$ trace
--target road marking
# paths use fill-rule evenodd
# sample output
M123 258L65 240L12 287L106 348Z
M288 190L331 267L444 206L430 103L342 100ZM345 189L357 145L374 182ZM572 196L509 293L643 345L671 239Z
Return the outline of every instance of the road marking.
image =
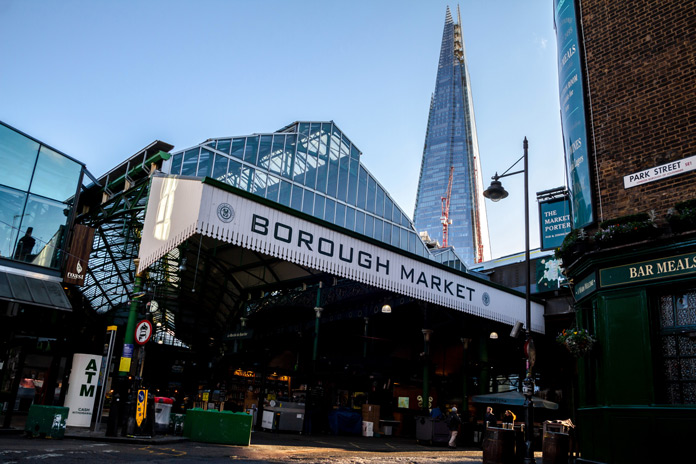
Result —
M349 444L359 449L363 449L361 447L354 443L350 442L349 443Z
M24 459L45 459L58 457L62 457L64 455L62 454L54 453L51 453L43 455L29 456Z
M389 443L386 443L385 441L385 445L393 449L397 449L397 448Z
M148 451L150 454L168 456L180 457L188 454L184 451L180 451L175 449L161 448L153 449L149 444L148 446L140 448L141 450Z

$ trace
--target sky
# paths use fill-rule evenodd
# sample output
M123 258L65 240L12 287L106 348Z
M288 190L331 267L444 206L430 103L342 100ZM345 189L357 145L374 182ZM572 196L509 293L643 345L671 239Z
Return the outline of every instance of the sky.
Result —
M157 139L172 144L177 151L213 138L275 131L296 120L333 120L363 153L362 162L411 218L413 214L430 101L434 88L447 5L455 16L459 5L473 96L484 187L496 172L502 173L521 157L523 138L529 139L530 247L539 247L537 192L565 185L552 0L470 0L457 3L435 0L260 1L224 0L0 0L0 120L85 163L91 173L97 177ZM501 179L511 196L497 203L486 202L493 258L524 251L524 198L523 175Z

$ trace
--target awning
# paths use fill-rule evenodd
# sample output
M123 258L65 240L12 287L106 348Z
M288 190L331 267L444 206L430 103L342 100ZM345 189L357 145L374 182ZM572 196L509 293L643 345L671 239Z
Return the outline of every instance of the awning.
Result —
M55 281L39 279L11 273L0 272L0 300L10 301L25 304L52 308L62 310L72 311L72 308L60 283Z
M525 406L525 398L522 392L513 390L504 392L479 395L473 396L472 400L474 403L493 404L498 404L512 406ZM533 396L533 405L535 408L558 409L558 405L559 404Z
M269 269L268 263L274 263L275 280L292 280L298 273L324 272L406 296L514 326L516 322L525 320L525 298L519 294L466 273L454 270L379 242L227 186L216 181L156 175L152 180L139 253L139 273L144 270L191 237L197 234L207 239L230 244L229 250L242 249L254 252L265 265L252 268ZM259 284L259 276L240 257L229 261L236 263L235 285L241 288L252 288ZM543 305L531 301L531 330L543 334L545 329Z

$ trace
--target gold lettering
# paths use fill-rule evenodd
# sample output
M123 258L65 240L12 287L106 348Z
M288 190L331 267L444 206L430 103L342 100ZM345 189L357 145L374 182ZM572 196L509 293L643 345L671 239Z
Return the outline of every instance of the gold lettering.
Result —
M658 273L663 273L667 271L666 264L663 262L659 263L657 263L658 271Z
M646 275L653 275L653 265L651 264L647 265L646 265L645 269L646 273Z
M630 273L630 278L632 279L637 277L636 269L632 267L629 269Z

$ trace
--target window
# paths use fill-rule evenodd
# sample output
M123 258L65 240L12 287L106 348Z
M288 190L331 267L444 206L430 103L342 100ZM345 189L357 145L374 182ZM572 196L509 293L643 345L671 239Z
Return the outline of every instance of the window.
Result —
M0 186L0 204L2 204L2 208L0 208L0 256L7 257L11 257L13 254L18 233L21 229L23 235L26 228L22 223L29 213L23 213L23 210L27 196L26 193Z
M183 163L182 168L181 175L191 176L195 176L196 174L198 158L199 150L198 148L189 150L184 153Z
M340 203L336 203L336 217L334 223L337 225L342 227L345 226L345 217L346 209L345 205L344 205Z
M691 337L691 333L696 332L696 289L692 289L685 292L660 296L659 318L660 322L659 345L661 358L659 366L661 376L664 380L661 395L663 401L669 404L696 404L696 339Z
M292 208L298 211L302 211L302 203L303 189L297 185L293 185L292 189L291 208Z
M31 180L32 174L39 150L39 144L7 127L0 123L0 166L12 166L12 169L4 169L0 170L0 184L27 191Z
M216 154L215 157L213 167L213 171L212 178L223 181L227 174L228 162L228 158L220 154Z
M302 212L306 213L307 214L313 214L314 202L314 193L310 191L305 191L302 206Z
M233 156L239 159L243 159L245 140L244 138L237 138L233 140L232 147L232 156Z
M336 203L333 199L326 198L325 211L325 217L324 219L329 222L333 223L335 219L335 207Z
M229 155L231 143L231 139L225 139L221 140L217 140L217 150L224 153Z
M325 199L326 198L321 195L317 194L315 197L314 212L314 216L320 219L324 219L324 209Z
M241 170L241 163L231 159L229 161L228 172L224 182L230 185L235 187L239 187L240 182Z
M76 194L81 172L81 165L70 159L42 145L39 155L31 185L30 192L46 197L65 202Z
M280 203L286 206L290 206L291 192L292 186L289 182L281 181L280 195L279 199L279 203Z
M248 137L244 153L244 160L252 164L257 164L257 154L259 142L259 136L255 136L253 137Z
M182 161L183 157L183 153L178 153L178 154L172 156L172 162L171 167L170 174L177 175L179 175L181 171Z
M198 166L197 175L201 177L209 176L210 172L212 157L213 153L208 150L202 149L200 154Z
M271 146L272 136L268 135L260 137L258 161L258 165L266 169L269 169L270 158L271 152Z
M36 196L29 195L21 228L22 236L17 242L17 246L13 257L22 261L30 262L37 265L47 267L57 267L59 263L59 251L62 247L63 240L67 218L64 212L66 208L65 204Z

